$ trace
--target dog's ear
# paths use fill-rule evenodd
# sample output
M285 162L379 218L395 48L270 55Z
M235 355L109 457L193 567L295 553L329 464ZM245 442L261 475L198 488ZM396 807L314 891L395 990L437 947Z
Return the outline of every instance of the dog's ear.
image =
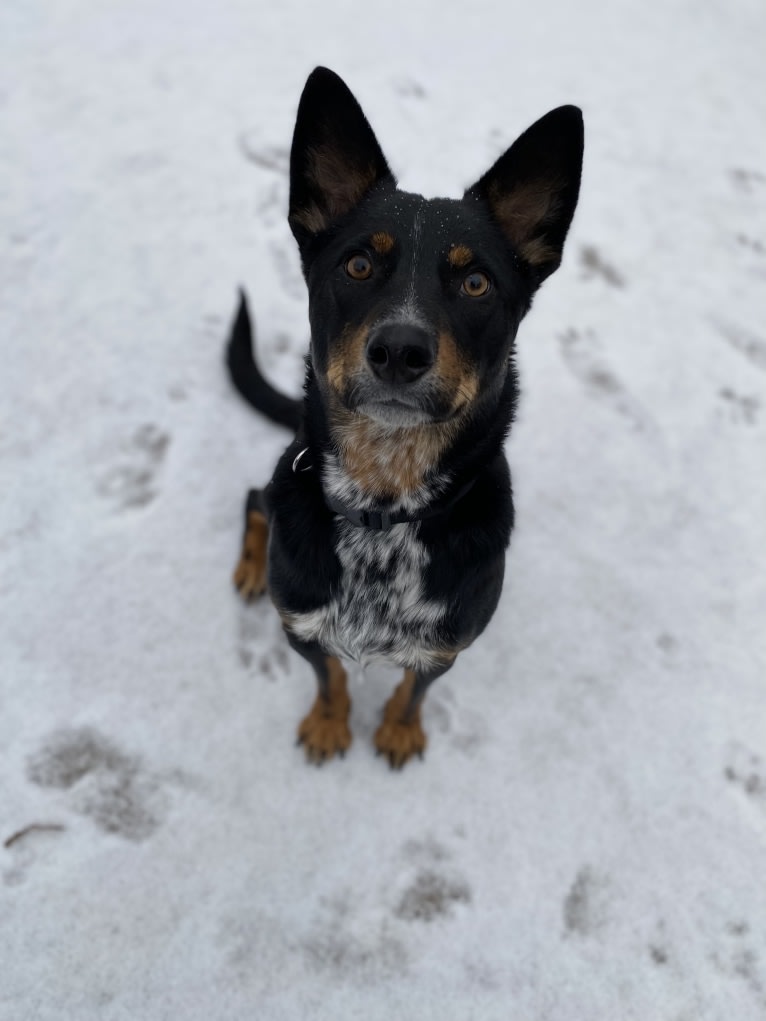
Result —
M552 110L525 131L478 182L466 191L465 197L479 199L487 204L492 215L520 257L531 267L539 284L559 266L565 239L576 207L579 191L583 150L583 120L579 108L569 105Z
M300 246L312 236L324 230L351 210L373 186L386 182L394 187L395 181L375 136L360 106L342 79L328 69L319 67L308 78L300 100L291 149L289 223Z

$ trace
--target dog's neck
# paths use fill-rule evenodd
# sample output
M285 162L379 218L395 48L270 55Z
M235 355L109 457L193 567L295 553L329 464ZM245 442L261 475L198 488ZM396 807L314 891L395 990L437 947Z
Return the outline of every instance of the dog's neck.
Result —
M329 462L332 466L335 485L347 481L345 488L355 491L362 500L374 503L421 505L439 494L448 480L438 476L437 469L444 455L452 444L460 427L458 422L425 424L412 427L398 427L377 422L367 416L334 407L329 429L332 442Z
M498 389L468 415L461 415L449 421L403 427L384 424L348 409L338 401L323 396L309 365L307 376L304 435L321 475L321 484L326 493L349 506L365 509L377 507L399 508L412 513L444 498L476 476L500 451L513 415L516 397L515 372L510 371Z

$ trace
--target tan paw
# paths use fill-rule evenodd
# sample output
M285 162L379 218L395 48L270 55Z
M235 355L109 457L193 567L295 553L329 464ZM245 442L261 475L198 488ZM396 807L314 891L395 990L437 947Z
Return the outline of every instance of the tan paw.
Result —
M311 710L301 723L298 730L298 743L304 746L307 759L318 765L337 754L343 757L353 738L348 723L351 704L347 691L347 677L342 665L336 657L327 657L326 662L327 674L325 695L318 695Z
M267 552L268 526L265 516L257 511L251 511L248 516L248 522L241 557L233 575L233 581L243 599L249 600L260 595L265 591L267 583Z
M336 755L343 757L352 740L352 735L346 719L324 715L323 708L316 705L301 723L298 732L298 743L303 745L308 761L318 765Z
M418 714L410 722L392 721L384 721L376 732L374 740L377 754L385 756L392 768L400 770L413 755L423 756L427 743L427 738L420 723Z

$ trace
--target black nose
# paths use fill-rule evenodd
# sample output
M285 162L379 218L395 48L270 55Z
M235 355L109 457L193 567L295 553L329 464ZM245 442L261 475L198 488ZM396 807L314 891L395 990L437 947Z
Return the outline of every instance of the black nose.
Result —
M383 382L395 384L405 384L413 382L423 376L434 364L436 353L436 338L422 327L405 324L391 324L377 327L371 331L367 344L366 353L367 360L374 374Z

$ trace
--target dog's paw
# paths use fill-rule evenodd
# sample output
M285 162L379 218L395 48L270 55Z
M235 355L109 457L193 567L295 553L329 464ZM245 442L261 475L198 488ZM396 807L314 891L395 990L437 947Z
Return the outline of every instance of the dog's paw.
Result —
M266 568L265 559L261 562L245 553L244 551L233 575L234 584L242 598L246 601L261 595L266 589Z
M247 528L243 544L241 557L233 575L233 582L243 599L248 600L261 595L267 588L267 548L268 526L264 515L257 511L251 511L248 516Z
M394 720L384 720L376 732L374 739L377 755L384 755L392 769L401 769L413 755L423 756L427 742L427 736L422 728L418 715L409 722L405 722Z
M343 758L353 739L348 724L349 706L339 706L328 703L318 697L311 711L302 721L298 730L298 744L303 744L308 761L318 765L338 754Z

